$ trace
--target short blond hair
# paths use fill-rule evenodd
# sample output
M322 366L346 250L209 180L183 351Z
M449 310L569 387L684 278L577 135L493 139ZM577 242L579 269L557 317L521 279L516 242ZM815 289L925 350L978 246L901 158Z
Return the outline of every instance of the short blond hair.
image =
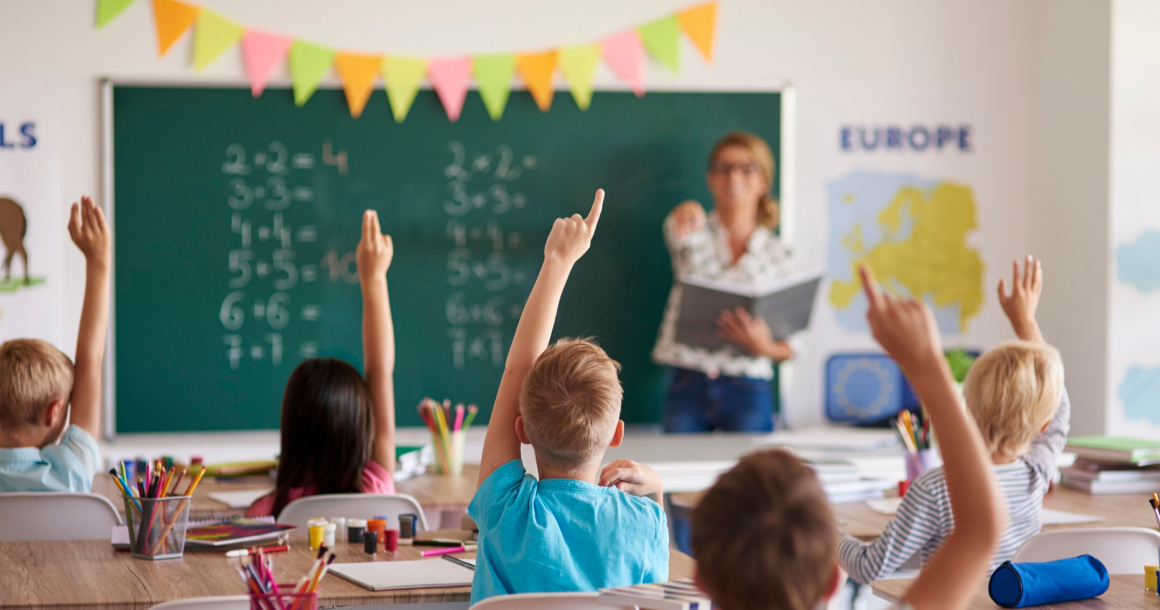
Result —
M13 339L0 345L0 428L14 429L36 424L47 405L57 400L68 400L72 391L75 373L72 361L58 349L45 341L34 339Z
M736 466L720 476L691 512L691 545L698 562L699 581L711 598L722 608L729 610L761 610L772 608L791 610L813 610L832 584L837 558L837 532L829 501L814 470L784 449L760 451L743 457Z
M1063 389L1064 371L1059 352L1052 346L1038 342L1010 341L993 348L974 362L964 382L963 388L964 398L990 452L994 455L1015 458L1025 453L1031 441L1054 416L1059 406Z
M621 365L608 356L604 350L590 340L581 338L563 338L547 348L537 359L524 379L519 399L524 430L539 458L554 467L565 468L583 465L595 457L612 439L620 413L623 391L617 375Z

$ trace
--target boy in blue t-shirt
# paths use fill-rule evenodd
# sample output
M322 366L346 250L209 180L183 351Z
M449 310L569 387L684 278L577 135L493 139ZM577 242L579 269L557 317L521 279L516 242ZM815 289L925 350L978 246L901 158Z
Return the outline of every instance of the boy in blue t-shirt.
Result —
M624 424L618 419L623 392L616 375L620 366L596 345L584 339L563 339L548 347L559 299L574 263L588 250L602 209L604 191L599 190L587 219L576 215L555 221L546 244L544 264L525 306L511 346L485 440L478 489L467 511L479 526L479 541L471 604L496 595L519 593L582 591L668 580L668 534L664 512L657 503L637 496L662 493L659 476L647 466L620 459L600 470L605 449L621 444ZM526 474L520 459L520 443L533 445L540 479Z
M15 339L0 344L0 492L91 491L93 474L100 468L99 450L94 439L99 427L103 361L109 313L111 246L110 232L101 209L86 195L79 206L73 203L68 228L71 238L86 258L86 283L76 351L75 367L68 357L47 342L33 339ZM71 425L67 427L71 402Z

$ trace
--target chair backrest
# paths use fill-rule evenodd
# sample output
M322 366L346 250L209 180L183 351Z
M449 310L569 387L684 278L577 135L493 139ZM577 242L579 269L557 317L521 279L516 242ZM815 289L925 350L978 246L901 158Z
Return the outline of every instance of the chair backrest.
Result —
M518 594L495 596L484 600L472 606L470 610L635 610L631 607L601 605L597 603L598 594L590 592L582 593L544 593Z
M244 595L239 596L207 597L168 601L154 606L149 610L249 610L250 606L249 598Z
M418 502L411 496L403 494L325 494L303 497L291 502L285 507L277 518L277 522L305 528L310 519L316 517L372 518L378 516L387 516L391 521L389 527L394 529L398 522L398 516L404 514L418 514L417 531L429 530L425 516Z
M1044 562L1087 554L1094 556L1103 563L1110 574L1138 574L1144 565L1155 564L1160 543L1160 532L1145 528L1123 527L1101 528L1068 528L1042 532L1026 540L1016 553L1012 562Z
M0 492L0 515L4 515L4 519L0 519L0 541L88 540L99 539L110 540L112 526L123 524L122 519L113 504L105 497L97 494L66 492Z

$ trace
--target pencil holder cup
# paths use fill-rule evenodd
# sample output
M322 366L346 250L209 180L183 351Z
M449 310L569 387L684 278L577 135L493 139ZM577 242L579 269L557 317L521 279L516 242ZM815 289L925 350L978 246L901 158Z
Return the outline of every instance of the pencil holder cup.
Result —
M173 496L162 498L135 498L124 497L132 556L136 558L155 560L182 558L187 531L190 496Z
M462 474L463 465L464 449L466 434L465 429L448 434L445 441L443 436L433 434L434 447L436 455L436 474L458 476Z
M292 593L297 585L291 584L278 584L278 593L249 593L251 610L277 610L281 609L304 610L317 610L318 591L310 593Z
M922 449L913 454L904 450L907 480L912 481L935 465L936 459L936 453L934 449Z

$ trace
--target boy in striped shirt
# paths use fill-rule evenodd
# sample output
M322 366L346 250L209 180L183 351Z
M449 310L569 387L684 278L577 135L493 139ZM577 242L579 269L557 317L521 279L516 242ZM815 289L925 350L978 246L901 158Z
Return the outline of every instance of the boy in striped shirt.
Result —
M992 466L1008 510L1008 524L992 559L991 569L1012 558L1019 546L1041 529L1042 500L1055 473L1057 460L1065 444L1070 425L1070 404L1063 386L1063 367L1058 352L1045 342L1034 317L1043 283L1040 263L1028 255L1021 275L1017 260L1014 266L1011 294L1000 279L999 300L1019 339L996 346L975 362L963 385L963 395L991 455ZM924 565L944 543L955 526L943 467L932 469L913 480L895 516L879 538L868 544L843 534L839 542L839 563L854 581L865 584L891 574L918 552Z

